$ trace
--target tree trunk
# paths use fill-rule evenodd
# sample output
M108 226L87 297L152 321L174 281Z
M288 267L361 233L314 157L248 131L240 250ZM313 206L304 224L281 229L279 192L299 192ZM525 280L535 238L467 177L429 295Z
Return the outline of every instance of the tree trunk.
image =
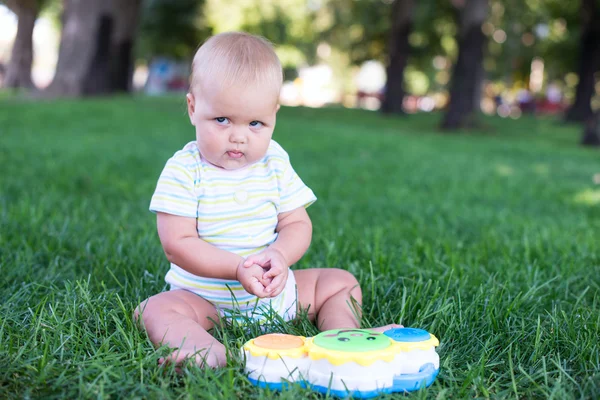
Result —
M405 94L403 85L404 77L404 70L406 66L410 52L409 36L412 30L413 20L414 0L396 0L393 6L392 13L392 27L389 42L389 59L386 71L387 75L385 94L381 109L382 113L403 115L404 113L402 106Z
M44 93L52 97L63 96L83 96L85 92L86 79L90 77L90 71L94 68L93 63L94 56L98 51L98 39L100 27L100 16L104 7L100 2L93 0L64 0L63 27L59 50L59 56L53 81ZM92 84L87 84L88 88Z
M597 147L600 146L600 112L596 112L591 115L586 122L581 143L582 145L587 146L593 146Z
M450 100L441 128L447 130L453 130L465 127L471 123L475 113L479 107L475 99L479 99L483 75L483 52L486 39L481 27L487 18L488 10L488 0L468 0L460 14L459 52L457 61L453 72L450 93Z
M36 0L22 0L18 1L6 2L10 9L18 16L18 27L16 37L12 49L10 61L7 67L6 75L4 81L4 87L11 88L20 88L31 89L35 88L31 76L33 57L33 29L39 12L39 8Z
M132 84L134 68L133 52L138 23L138 18L140 13L142 0L126 0L119 2L116 14L116 20L115 33L111 47L111 55L113 61L111 71L111 89L114 91L131 92L132 88Z
M53 82L46 91L46 95L53 97L60 96L72 96L76 97L106 94L121 90L127 91L131 88L132 66L132 51L137 23L137 16L140 10L140 0L106 0L102 2L95 0L65 0L65 11L63 29L56 72Z
M582 32L580 42L580 48L578 72L579 80L576 90L575 100L573 104L567 111L565 115L565 120L572 122L584 122L592 117L591 100L595 90L594 86L595 84L594 75L600 68L600 7L597 3L597 0L582 0L581 5L581 16Z

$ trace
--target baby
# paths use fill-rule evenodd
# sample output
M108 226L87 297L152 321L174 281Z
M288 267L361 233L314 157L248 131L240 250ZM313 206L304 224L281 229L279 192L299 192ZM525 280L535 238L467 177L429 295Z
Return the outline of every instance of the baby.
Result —
M298 309L307 310L308 316L322 330L359 327L361 292L358 282L351 273L340 269L319 269L289 270L308 250L312 234L312 223L305 209L317 199L292 168L288 154L272 138L279 106L278 100L283 78L281 65L271 45L263 39L244 33L224 33L212 37L199 48L193 60L190 90L187 96L187 108L190 120L196 131L196 138L166 162L149 208L157 214L157 230L165 253L171 265L165 279L171 290L151 297L140 304L135 312L135 319L141 322L155 346L164 344L177 349L164 361L177 363L191 357L201 366L219 367L226 364L226 348L208 332L223 318L263 320L272 312L287 320L293 319Z

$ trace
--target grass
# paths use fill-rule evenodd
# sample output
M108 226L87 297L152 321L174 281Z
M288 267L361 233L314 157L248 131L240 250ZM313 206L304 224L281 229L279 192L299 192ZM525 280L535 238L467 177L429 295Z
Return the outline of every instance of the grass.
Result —
M485 133L441 134L435 131L439 115L419 115L400 120L353 109L281 109L275 138L289 151L295 168L320 199L309 210L315 227L312 247L296 268L339 266L357 275L364 290L364 326L395 322L427 329L440 337L441 374L431 388L412 394L410 398L598 398L600 394L600 241L600 187L593 183L594 174L600 173L600 153L578 147L579 130L550 119L488 120ZM0 104L0 276L0 358L0 398L273 398L274 393L252 387L242 375L239 359L234 356L227 368L210 372L187 367L182 375L155 365L164 348L156 351L132 322L131 311L140 301L166 288L163 277L168 267L155 232L155 219L147 209L158 176L167 158L193 137L181 98L122 98L97 100L48 102L4 101ZM256 332L229 325L216 333L232 352ZM314 335L314 327L302 323L278 325L274 329L295 334ZM324 397L296 387L277 396L283 399Z

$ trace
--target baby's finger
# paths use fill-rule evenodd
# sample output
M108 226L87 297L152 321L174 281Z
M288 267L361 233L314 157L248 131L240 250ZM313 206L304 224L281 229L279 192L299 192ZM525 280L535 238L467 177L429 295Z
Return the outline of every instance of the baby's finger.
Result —
M283 285L279 285L273 292L269 292L269 296L271 297L275 297L279 295L285 288L285 284L281 284Z
M243 264L244 267L249 267L253 265L258 263L259 257L258 255L252 255L248 257L247 257Z
M266 291L265 293L265 288L262 283L259 282L259 281L255 281L250 284L250 288L253 294L258 297L261 298L268 296L267 295Z
M263 267L269 262L268 258L261 254L255 254L257 255L252 255L248 257L244 263L244 267L249 267L255 264L259 265L259 266Z
M271 279L272 279L282 274L282 272L283 272L281 268L273 267L273 266L264 274L264 278Z
M265 291L270 294L272 295L275 291L281 287L282 289L284 285L284 279L283 275L280 274L273 278L272 282L267 286L265 287Z
M268 286L272 283L273 279L271 278L265 278L264 274L262 277L258 278L260 283L266 288Z

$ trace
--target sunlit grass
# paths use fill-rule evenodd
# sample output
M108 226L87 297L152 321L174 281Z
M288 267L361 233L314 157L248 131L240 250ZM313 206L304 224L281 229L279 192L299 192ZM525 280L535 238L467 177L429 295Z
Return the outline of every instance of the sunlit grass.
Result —
M591 206L595 206L600 205L600 189L594 190L590 189L586 189L574 195L574 201L578 203L587 205Z
M364 288L364 326L397 322L429 330L440 338L441 373L432 387L410 397L419 398L596 398L600 396L600 245L600 210L594 178L600 171L600 153L578 147L579 130L549 119L487 120L485 132L450 135L436 132L438 115L416 115L406 119L384 118L377 113L353 110L285 108L280 111L275 137L288 151L296 170L320 199L308 209L314 224L313 245L297 267L342 267L356 274ZM233 354L229 367L212 372L187 367L182 375L156 366L163 349L156 351L132 322L131 311L143 299L166 288L163 279L167 264L155 232L155 218L147 209L154 186L166 159L193 137L182 99L125 98L48 103L0 102L0 273L0 353L4 367L0 369L0 397L27 398L273 398L271 391L255 389L242 376L237 348L260 330L230 325L216 332ZM297 324L275 324L274 330L310 336L317 331L304 320ZM281 398L323 398L304 389L294 388Z

